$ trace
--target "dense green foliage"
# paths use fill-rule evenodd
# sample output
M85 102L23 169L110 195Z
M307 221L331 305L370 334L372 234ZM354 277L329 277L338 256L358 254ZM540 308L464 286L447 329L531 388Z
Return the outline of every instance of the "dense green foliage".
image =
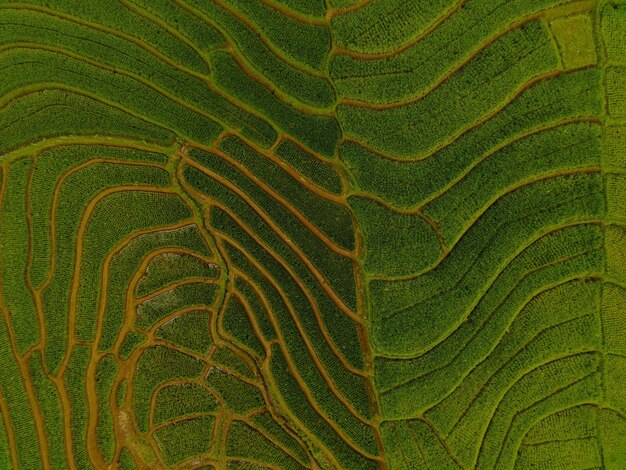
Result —
M626 0L29 0L14 3L0 0L0 459L0 470L9 469L436 469L625 469L626 461Z

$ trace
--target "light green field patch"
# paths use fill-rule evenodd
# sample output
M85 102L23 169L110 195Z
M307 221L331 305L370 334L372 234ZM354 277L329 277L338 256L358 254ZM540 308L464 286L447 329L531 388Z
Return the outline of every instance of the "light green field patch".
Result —
M572 69L595 64L597 60L596 53L596 46L593 34L592 18L588 15L576 15L568 17L555 19L550 24L550 28L557 43L563 64L565 69Z

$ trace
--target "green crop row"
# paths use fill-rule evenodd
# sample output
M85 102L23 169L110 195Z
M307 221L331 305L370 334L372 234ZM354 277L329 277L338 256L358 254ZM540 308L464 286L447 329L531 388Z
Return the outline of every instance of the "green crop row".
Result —
M309 460L306 452L303 447L303 444L299 442L276 422L269 413L263 413L253 416L252 421L255 426L265 434L271 437L273 441L279 443L281 446L289 451L291 455L301 463L305 463Z
M120 470L136 470L137 466L132 455L128 449L128 447L124 446L120 454L119 462L119 466Z
M392 469L408 470L414 468L435 468L444 470L461 468L459 464L433 428L426 422L419 419L392 421L384 422L381 427L382 435L386 442L390 443L386 450Z
M437 231L420 214L412 213L399 213L392 210L376 201L363 197L352 196L348 199L351 208L355 213L359 226L363 227L362 234L364 241L364 269L369 275L386 276L396 276L407 275L419 272L436 262L442 254Z
M189 209L177 195L146 191L132 191L116 192L98 201L90 215L84 233L84 238L79 245L83 251L83 261L79 273L73 274L80 279L81 286L78 291L76 308L77 316L77 334L79 338L89 340L93 338L98 308L99 297L97 288L103 275L104 262L108 254L117 246L127 240L128 236L141 230L147 230L175 223L191 215ZM148 207L159 207L162 211L156 212L144 210ZM123 212L126 216L112 221L112 216Z
M237 296L231 296L223 313L222 321L223 329L240 343L248 348L262 359L265 355L265 350L263 345L260 340L256 335L246 309Z
M98 399L98 412L96 433L98 445L106 462L112 462L114 454L116 440L112 412L109 402L113 389L113 383L119 371L119 365L114 355L108 354L98 361L95 380Z
M366 459L361 453L357 452L345 442L341 436L337 433L336 429L315 410L307 399L299 385L297 379L293 376L283 354L277 346L272 348L271 373L279 387L280 394L293 416L303 423L322 445L324 445L343 468L359 468L363 469L376 468L376 464L371 460Z
M489 282L528 240L536 237L550 227L556 227L599 217L604 209L604 198L600 191L601 178L596 174L584 174L549 179L518 189L501 198L485 212L460 240L448 256L437 267L414 279L391 282L373 282L370 288L377 293L375 308L378 315L372 326L373 339L379 352L400 355L411 355L429 348L462 321L467 308L481 296ZM398 297L397 291L404 294Z
M189 350L202 354L207 354L212 343L210 328L210 314L208 310L195 310L179 315L162 325L155 333L155 337L169 342ZM201 288L199 292L200 296L204 294Z
M94 135L112 138L131 138L141 141L157 142L165 145L173 140L174 134L168 130L135 116L130 115L126 110L93 96L59 85L46 85L38 84L28 92L22 90L21 96L10 101L2 109L0 116L0 149L3 153L43 139L69 135L81 136Z
M53 273L42 294L48 335L50 340L46 353L46 364L54 371L63 352L66 339L66 330L58 325L66 325L70 309L70 292L72 288L74 267L78 242L78 227L91 200L112 186L143 184L169 184L168 175L162 170L155 169L151 171L134 165L120 166L102 163L88 166L80 171L70 174L65 180L59 194L53 228L57 242ZM81 243L82 249L91 249L89 242L90 238L101 260L112 246L134 225L140 227L144 224L158 224L169 219L174 222L185 216L186 208L175 196L141 192L116 192L99 200L89 218L85 238ZM93 290L93 283L99 283L99 271L103 267L99 264L85 262L85 268L74 275L81 276L89 290L83 293L89 300L92 311L80 310L80 335L89 337L92 333L97 290ZM165 220L145 211L144 207L151 202L163 201L173 209L171 214L160 213ZM129 210L129 218L116 219L117 224L110 224L106 217L119 211L122 206ZM103 239L99 243L100 230L98 220L107 227L102 233Z
M326 11L326 4L324 0L274 0L274 2L278 4L282 4L287 7L297 12L314 17L322 17Z
M562 173L583 168L598 167L601 161L601 129L595 124L582 123L563 126L537 134L507 148L477 165L453 186L423 207L424 214L439 222L440 233L448 243L454 244L465 230L468 221L474 220L492 202L494 195L501 194L526 183L548 175ZM454 218L448 216L454 212Z
M218 408L218 403L213 394L200 384L187 382L163 386L157 393L154 409L153 423L157 425L169 420L190 415L215 412Z
M229 155L286 201L291 206L322 231L339 246L350 251L354 250L354 229L350 213L345 207L322 197L309 190L279 166L260 154L236 137L229 137L220 143L220 149Z
M253 0L28 0L0 5L0 364L0 469L112 468L285 469L397 469L622 468L626 443L625 371L626 237L626 0Z
M250 284L239 276L235 280L235 286L240 296L244 298L250 308L250 313L254 315L255 320L259 327L264 338L259 338L268 341L276 338L276 333L270 319L266 308L258 294ZM228 253L235 265L249 266L244 256L239 252L233 250Z
M559 64L546 25L538 21L529 23L523 28L513 30L492 44L444 82L421 99L410 101L403 105L384 109L374 109L353 105L340 105L337 110L343 131L354 138L365 141L382 151L406 158L428 155L467 127L502 107L531 80L556 69Z
M143 259L153 251L167 247L188 249L196 252L201 255L210 257L211 253L202 237L197 226L192 224L178 228L168 230L164 228L140 235L134 238L117 253L112 258L109 277L110 280L104 316L104 323L100 348L103 351L111 348L115 342L126 316L126 299L130 282L132 278L136 273Z
M532 2L521 0L468 0L458 7L446 21L431 31L419 41L393 54L388 54L368 60L342 55L335 56L331 64L331 75L341 96L379 103L398 101L422 94L449 76L504 35L515 28L534 29L531 22L538 12L559 4L561 0L539 0ZM513 51L505 50L502 55L501 64L513 58L508 54ZM421 5L406 3L405 8L417 10ZM487 68L482 72L495 75L496 70ZM376 9L379 2L373 2L371 8ZM354 34L350 29L346 34ZM451 98L449 105L455 103ZM519 36L519 31L512 35ZM347 23L351 20L341 20Z
M211 171L214 175L204 173L193 167L185 168L185 175L190 184L207 195L220 201L239 219L257 235L271 251L288 263L298 276L311 290L319 288L319 281L315 280L313 270L305 264L306 259L310 261L348 307L354 309L356 305L356 291L353 271L353 263L350 259L335 252L310 228L276 199L231 164L211 154L194 152L193 158ZM280 227L280 232L271 226L272 222L276 226ZM225 178L228 182L221 182L216 178ZM288 246L295 243L297 250Z
M181 285L150 298L137 306L137 314L136 325L143 329L149 329L158 321L170 314L187 307L210 307L215 300L217 295L217 287L213 284L209 284L202 282L194 282Z
M90 460L88 453L87 442L87 434L88 408L86 397L86 388L85 371L90 358L90 349L86 346L80 345L76 345L68 352L70 353L67 371L64 375L64 383L69 399L72 417L71 422L70 429L65 428L66 438L71 441L75 461L79 468L88 468Z
M261 36L265 37L292 60L317 70L323 70L326 65L328 54L331 48L331 40L330 33L327 27L295 21L262 2L249 2L245 0L229 0L228 5L237 9L251 22L255 24Z
M208 51L225 46L225 39L217 30L199 19L180 6L169 0L133 0L127 3L139 6L157 17L170 28L174 28L182 37L186 42L191 41L198 55L203 56Z
M317 156L306 151L290 140L285 140L278 145L273 154L278 157L297 171L306 179L318 186L334 194L342 194L342 182L340 177L332 166L322 160Z
M205 363L174 349L158 345L146 348L137 362L133 383L132 407L135 415L135 422L140 432L146 432L149 424L150 400L160 385L168 381L179 379L197 379L204 367Z
M37 442L37 433L34 412L29 403L27 392L25 385L21 380L14 380L15 376L19 378L21 373L13 352L7 319L4 315L0 320L0 366L3 372L0 377L3 405L8 410L7 417L3 410L2 417L3 425L12 428L15 441L17 465L38 469L43 468L39 447L32 444ZM1 457L8 462L10 456L5 454ZM54 426L53 417L49 425Z
M217 367L212 367L209 371L205 379L206 384L219 395L227 407L234 413L242 415L253 410L262 408L266 405L263 396L258 388L237 378L226 370L222 370Z
M72 438L66 431L64 424L61 399L57 389L54 384L49 381L45 374L43 358L40 352L36 351L31 357L29 363L29 371L32 378L33 386L45 425L45 432L48 439L48 445L49 449L64 449L66 440ZM51 465L61 468L65 465L65 457L62 452L51 452ZM36 462L20 462L25 466L29 466L33 468L37 468ZM27 421L22 418L19 426L28 429ZM10 468L10 464L6 462L5 468ZM0 463L5 464L0 457Z
M594 301L591 293L595 287L582 281L573 282L570 287L558 287L563 282L567 283L577 275L582 276L590 275L601 270L599 253L602 247L602 233L598 225L575 225L550 231L532 242L515 256L497 276L476 305L469 312L467 321L459 325L454 332L426 353L413 359L401 360L388 360L382 357L377 362L377 384L382 395L395 386L437 371L445 371L456 363L475 362L490 349L505 332L510 330L511 323L531 304L539 303L553 288L557 295L568 293L574 303L583 298L583 304ZM457 380L456 374L449 374L448 380ZM574 298L577 289L582 291ZM434 400L434 394L426 400ZM563 304L569 306L570 300Z
M21 355L31 346L39 341L39 333L38 320L34 301L26 281L29 245L29 226L27 218L27 201L24 195L26 194L32 163L31 159L24 159L17 162L9 168L6 175L8 183L3 189L2 212L0 222L0 271L2 279L1 287L7 310L12 313L12 324L15 334L17 349Z
M324 115L317 115L307 114L297 109L287 102L283 102L275 96L275 92L265 87L244 72L231 55L226 53L214 53L211 58L211 63L214 70L213 77L217 86L225 92L243 102L265 116L275 125L304 144L314 152L318 152L324 156L332 156L340 137L341 132L336 118Z
M124 360L128 360L129 358L138 347L147 341L147 336L142 332L130 330L121 338L121 342L119 348L119 353L120 357Z
M95 62L83 60L72 60L64 53L35 48L19 47L3 51L2 58L5 68L4 80L0 88L0 93L6 93L10 91L27 87L58 88L75 91L113 106L123 106L123 110L135 117L174 131L198 142L210 144L221 131L222 127L215 119L169 96L150 82L118 71Z
M60 183L60 179L67 173L77 166L99 158L112 162L139 162L150 164L164 165L168 158L163 154L137 150L129 148L100 145L69 145L47 149L35 157L36 164L32 174L29 190L29 195L32 226L32 241L33 257L30 269L30 280L34 286L40 286L48 273L50 266L51 247L50 218L56 186Z
M424 373L419 373L413 378L382 394L381 400L387 416L410 416L418 410L433 406L426 414L441 430L448 431L456 419L464 413L482 386L489 382L489 377L497 372L510 371L516 367L527 367L546 355L557 355L572 349L596 346L596 338L585 338L584 328L594 328L593 308L598 307L597 300L591 297L590 305L586 305L577 299L565 305L547 305L564 318L551 319L545 328L529 327L525 319L534 313L536 321L544 311L537 311L542 301L547 302L554 295L571 292L573 290L556 287L525 305L511 326L497 317L485 325L486 329L464 348L457 352L458 357L446 358L444 365ZM496 344L486 351L482 350L473 351L472 347L483 346L485 339ZM428 390L432 395L416 400L425 390L424 381L429 381L432 385ZM579 281L569 281L565 286L575 288L584 285ZM502 315L509 313L507 304L508 309L502 309ZM498 321L505 326L493 324ZM566 308L574 309L571 314ZM504 330L508 325L509 331Z
M121 2L114 0L104 0L96 4L88 5L79 0L59 0L52 3L46 0L35 0L28 2L34 6L25 8L29 11L42 11L53 16L61 16L81 25L88 27L102 29L109 34L122 35L135 38L143 45L157 51L174 61L199 73L208 71L206 65L194 49L189 46L144 17L133 13Z
M597 353L580 353L540 365L517 379L506 391L500 401L491 395L490 400L497 406L484 407L484 396L493 393L490 389L479 397L479 405L466 414L464 419L454 432L448 436L448 442L459 450L459 459L466 464L475 458L477 468L493 468L499 466L509 467L514 463L517 452L516 441L520 439L529 425L552 410L574 406L584 401L597 402L601 390L600 383L599 359ZM471 432L483 437L481 447L467 443ZM475 419L478 413L483 419ZM468 426L469 418L474 421Z
M212 442L213 434L214 417L210 416L196 417L198 418L187 419L170 424L157 430L154 435L160 447L164 460L167 465L172 466L186 459L208 452Z
M316 353L333 382L328 383L318 369L310 366L312 359L311 354L303 344L303 339L297 329L294 319L290 314L280 295L275 292L264 290L265 295L270 304L271 309L285 341L286 349L298 372L304 385L309 389L314 399L327 418L332 420L344 429L347 435L363 448L372 454L376 453L375 443L369 427L356 419L339 400L330 387L335 387L344 397L348 399L357 412L364 416L370 416L366 391L364 382L355 376L347 373L340 364L330 362L334 359L327 349L323 349L312 341ZM312 321L297 311L299 323L305 328ZM254 273L246 273L254 278ZM264 266L269 266L267 262L263 262ZM291 303L296 306L300 303Z
M441 191L479 162L495 156L517 142L524 142L529 136L549 129L561 123L582 118L592 121L602 108L601 97L589 83L601 80L597 70L590 69L566 74L540 82L526 90L503 110L480 125L470 130L427 158L414 161L400 162L383 158L351 142L341 145L341 157L347 164L360 190L383 198L398 207L408 207L416 205ZM445 172L441 171L442 166L446 168Z
M234 372L242 377L252 380L255 378L256 372L241 356L234 352L234 350L228 347L221 347L214 351L211 356L211 362L220 366L220 368L224 368Z
M369 417L370 409L364 380L346 369L336 354L330 347L322 333L301 286L270 256L264 248L257 244L244 233L237 234L241 229L223 212L223 222L214 228L229 234L239 242L248 253L254 253L258 263L268 270L274 282L263 281L264 276L255 269L248 273L259 286L275 284L280 280L280 291L273 286L264 290L264 294L269 302L271 310L284 337L287 348L305 382L310 387L313 394L321 403L328 402L332 411L331 416L336 419L344 419L348 422L354 421L354 417L346 413L345 405L341 404L329 388L330 384L325 380L317 367L310 367L314 354L321 362L323 368L340 394L349 399L350 404L362 416ZM343 344L337 338L342 339L354 332L351 344L354 349L359 345L356 329L352 323L352 331L335 331L334 340L339 344ZM306 345L307 339L311 345L311 351ZM349 319L344 322L349 324Z
M249 27L247 23L236 17L226 6L238 3L232 1L224 3L213 0L209 1L187 0L187 4L194 7L194 12L224 33L234 44L238 55L244 57L252 66L247 74L259 73L274 85L295 99L305 104L320 108L330 107L335 101L334 91L329 80L309 73L290 64L281 57L262 40L263 36ZM311 41L317 39L316 44L322 51L328 49L328 36L324 34L310 35L301 39ZM221 72L220 67L213 59L211 63L212 75L216 76ZM261 8L251 4L244 8L253 10ZM254 18L261 19L258 11ZM302 61L303 54L297 55ZM277 32L273 31L273 36L277 37ZM239 6L246 5L242 2ZM296 40L292 36L291 41Z
M385 52L402 46L419 36L447 10L455 5L455 0L436 0L428 3L416 2L407 2L403 0L382 0L365 4L363 8L355 10L353 14L338 16L332 22L333 30L337 44L350 50L367 53Z
M134 81L136 77L140 77L145 85L162 94L166 93L187 107L194 105L264 146L270 146L276 138L276 132L264 119L249 113L215 90L207 87L208 74L206 78L188 74L171 64L157 52L146 48L140 41L109 34L66 19L59 18L48 13L8 9L2 9L0 13L0 23L3 27L0 36L0 43L14 49L20 44L28 50L55 50L70 57L76 57L78 62L85 59L119 76L120 82L124 80ZM110 120L102 129L110 132L118 125L119 118ZM59 83L70 84L60 80ZM158 118L158 114L150 117Z
M287 468L296 470L305 469L305 467L281 449L275 445L259 432L242 422L236 421L231 426L229 430L227 445L227 455L234 457L244 458L262 463L267 463L272 464L280 468Z
M141 278L137 284L135 292L135 297L142 297L164 287L169 284L183 279L196 278L214 279L218 277L219 267L214 264L209 264L191 254L183 253L170 252L158 255L152 259L147 267L145 275Z

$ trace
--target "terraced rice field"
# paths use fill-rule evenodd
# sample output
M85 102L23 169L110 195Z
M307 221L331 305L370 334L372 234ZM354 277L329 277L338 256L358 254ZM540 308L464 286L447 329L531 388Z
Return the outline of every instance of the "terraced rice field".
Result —
M0 4L0 469L543 469L626 469L626 0L27 0Z

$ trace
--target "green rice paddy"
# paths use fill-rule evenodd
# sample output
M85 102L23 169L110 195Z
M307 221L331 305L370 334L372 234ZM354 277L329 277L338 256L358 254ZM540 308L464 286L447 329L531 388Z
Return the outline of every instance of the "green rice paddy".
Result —
M626 0L33 0L0 2L0 470L165 469L349 469L626 470Z

